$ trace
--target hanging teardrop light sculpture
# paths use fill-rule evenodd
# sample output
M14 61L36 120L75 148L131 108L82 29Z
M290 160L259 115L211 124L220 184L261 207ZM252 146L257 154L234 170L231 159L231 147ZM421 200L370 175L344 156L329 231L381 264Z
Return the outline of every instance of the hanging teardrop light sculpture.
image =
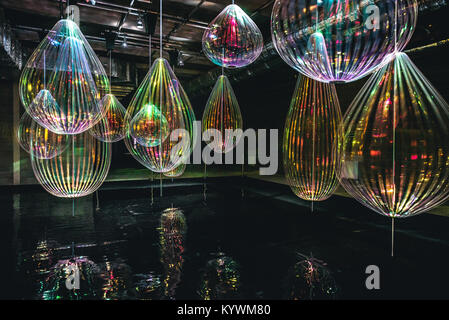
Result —
M263 49L263 37L259 29L252 19L237 5L231 4L224 9L209 25L203 35L202 42L203 51L210 60L217 65L228 68L239 68L244 67L254 62L260 55Z
M89 133L85 132L78 135L71 135L69 146L65 152L51 159L39 159L31 154L31 163L36 178L46 191L55 196L63 198L76 198L86 196L96 191L102 184L106 178L111 164L111 144L98 140ZM101 121L104 126L108 126L106 121ZM104 127L103 132L109 130ZM33 137L30 142L33 143Z
M50 159L55 157L65 151L69 144L69 137L66 135L60 135L52 132L36 123L26 111L22 116L22 117L19 123L17 134L19 145L28 153L32 153L37 159Z
M342 168L340 182L349 194L366 206L383 215L393 218L409 217L430 210L447 199L449 195L449 105L411 61L405 53L398 53L394 60L373 74L354 100L346 113L344 122L345 132L342 148Z
M221 152L225 153L233 149L238 144L238 137L233 135L232 131L243 128L243 121L238 102L228 78L224 75L221 75L217 81L209 98L203 115L202 124L203 132L210 130L219 130L221 137L221 141L214 141L214 148L215 152Z
M104 142L114 143L122 140L125 136L127 128L125 120L126 109L123 106L113 94L107 94L102 100L102 109L104 109L104 119L107 123L107 126L103 125L102 120L90 129L90 133L96 138ZM102 131L107 128L107 132Z
M139 144L145 147L154 147L159 145L165 141L169 133L169 127L166 118L156 106L152 104L146 104L132 120L130 124L130 134L135 140Z
M341 127L342 121L341 113L335 85L323 83L300 75L298 79L295 91L286 120L283 144L283 150L284 168L287 180L291 188L296 195L304 200L317 201L325 200L330 197L338 186L338 175L340 168L340 156L338 146L342 137Z
M402 50L408 43L415 29L418 9L417 0L321 0L313 1L291 0L276 0L273 8L271 25L273 42L277 51L284 61L302 74L319 81L326 82L350 82L364 77L394 57L394 52ZM397 28L392 27L397 20Z
M132 155L143 165L154 172L161 173L171 171L190 156L197 134L194 128L195 116L188 97L165 58L158 58L155 62L134 96L127 110L125 119L129 124L133 123L125 139L125 144ZM141 144L136 140L141 137Z
M102 118L103 112L101 100L109 90L109 82L104 68L77 25L71 20L60 20L48 34L33 53L27 63L22 72L19 84L20 98L27 111L39 124L56 133L63 134L79 134L91 128ZM41 103L43 99L52 99L56 102L49 108Z

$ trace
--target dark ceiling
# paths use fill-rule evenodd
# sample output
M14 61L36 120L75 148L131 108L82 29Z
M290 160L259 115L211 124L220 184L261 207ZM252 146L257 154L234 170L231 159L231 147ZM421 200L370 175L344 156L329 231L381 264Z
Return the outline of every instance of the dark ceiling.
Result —
M71 1L68 4L76 4L80 7L81 29L101 59L105 67L109 67L105 39L110 35L116 36L113 58L116 63L111 65L115 71L114 83L116 96L124 97L130 94L148 70L148 62L149 42L148 29L154 31L152 42L153 57L157 55L159 50L159 0L106 0L96 1L94 6L90 0ZM176 68L176 73L183 83L185 88L193 94L202 94L208 92L216 79L215 73L220 71L202 54L201 43L202 35L209 22L216 17L232 0L163 0L163 44L164 54L168 59L170 54L178 50L182 51L184 65ZM0 0L0 6L16 37L20 41L26 52L31 53L45 34L60 18L61 0ZM235 2L246 11L256 22L264 36L266 47L258 61L248 68L230 71L231 80L238 81L253 77L266 71L286 67L271 44L270 25L271 10L274 0L239 0ZM408 48L414 48L434 43L449 38L449 30L446 25L448 11L445 0L420 0L420 14L416 31ZM145 29L137 29L137 23L140 16L145 23ZM123 40L126 35L128 47L122 47ZM67 6L67 0L62 0L63 7ZM155 26L153 30L151 20Z
M149 20L157 22L151 48L156 52L159 48L159 37L160 33L158 20L159 6L159 0L114 0L96 1L94 6L87 0L69 1L69 4L77 4L80 8L81 28L86 37L99 55L106 55L105 36L109 31L117 36L114 52L115 56L126 57L135 62L146 63L148 59L148 33L147 28L137 29L137 21L140 15L146 22L146 14L149 14ZM177 49L182 51L185 65L176 72L183 78L192 78L210 70L214 66L201 52L201 40L204 30L212 19L232 1L226 0L205 1L201 0L163 0L163 47L166 54ZM50 29L56 23L60 16L60 0L0 0L0 4L4 9L7 18L13 26L18 39L27 47L34 48L44 33ZM255 20L267 25L271 11L272 0L243 0L238 3L246 12L252 14ZM121 47L125 35L128 47ZM64 6L67 0L63 0Z

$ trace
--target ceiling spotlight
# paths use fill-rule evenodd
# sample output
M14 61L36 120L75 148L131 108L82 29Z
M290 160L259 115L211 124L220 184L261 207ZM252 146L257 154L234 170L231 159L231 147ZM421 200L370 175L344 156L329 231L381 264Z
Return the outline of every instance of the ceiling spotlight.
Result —
M123 35L123 40L122 47L125 48L129 45L127 43L127 39L126 35Z
M177 65L180 67L184 66L184 60L182 51L179 51L178 54L177 61Z
M144 25L142 17L139 15L137 21L137 28L139 29L143 29L144 27Z

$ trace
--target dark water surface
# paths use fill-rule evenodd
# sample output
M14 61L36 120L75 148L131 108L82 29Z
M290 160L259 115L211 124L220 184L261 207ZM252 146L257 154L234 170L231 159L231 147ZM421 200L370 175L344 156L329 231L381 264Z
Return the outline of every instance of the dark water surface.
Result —
M71 200L57 199L36 187L15 192L4 189L1 196L0 238L2 255L0 297L4 299L269 299L306 298L368 299L387 298L448 298L449 276L449 218L425 214L412 218L396 221L395 258L390 257L390 220L368 210L353 200L336 196L325 202L316 204L314 212L310 211L310 204L295 197L286 186L245 179L243 198L240 179L210 180L205 203L201 181L185 181L165 184L163 197L159 197L159 189L154 189L154 202L151 206L151 190L141 183L109 184L99 191L99 211L95 195L75 201L74 208ZM302 268L303 254L321 260L315 265L319 268L325 263L324 272L318 272L312 290ZM79 264L81 277L80 289L74 293L65 287L67 261ZM368 291L365 286L367 265L378 265L381 272L381 290Z

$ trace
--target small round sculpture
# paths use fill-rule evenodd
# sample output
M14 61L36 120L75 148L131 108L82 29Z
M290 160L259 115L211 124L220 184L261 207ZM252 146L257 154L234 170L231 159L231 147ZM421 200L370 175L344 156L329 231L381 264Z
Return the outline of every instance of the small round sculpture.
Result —
M65 151L69 144L69 137L66 135L60 135L52 132L36 123L26 111L20 120L17 133L17 138L20 146L28 153L33 154L33 156L39 159L50 159L55 157Z
M322 82L351 82L370 74L374 70L394 57L394 53L403 49L409 41L415 29L418 9L417 0L276 0L273 9L271 26L273 43L279 54L286 63L304 75Z
M151 104L146 104L142 109L132 120L129 127L130 133L137 143L145 147L154 147L159 145L165 141L169 133L169 126L165 117L155 105Z
M39 45L30 57L21 74L19 85L19 91L21 100L28 113L42 126L58 134L78 134L86 131L99 122L103 115L101 100L109 90L109 82L105 71L100 61L76 24L70 20L60 20L53 28ZM51 104L43 103L48 100L52 100Z
M372 75L353 101L344 118L345 133L342 148L342 167L340 181L347 192L367 207L383 215L393 218L403 218L413 216L430 210L448 199L449 195L449 105L411 61L405 53L398 53L395 59Z
M215 64L227 68L239 68L244 67L254 62L260 55L263 49L263 37L259 29L252 19L237 5L231 4L224 9L209 25L203 35L202 42L203 51L208 58Z
M102 107L104 110L104 119L107 123L107 127L104 126L101 121L94 126L90 129L90 133L96 138L101 141L106 142L112 143L117 142L121 140L125 137L127 126L125 122L125 118L126 110L123 106L114 95L110 94L106 94L102 101ZM103 131L106 127L107 131Z

